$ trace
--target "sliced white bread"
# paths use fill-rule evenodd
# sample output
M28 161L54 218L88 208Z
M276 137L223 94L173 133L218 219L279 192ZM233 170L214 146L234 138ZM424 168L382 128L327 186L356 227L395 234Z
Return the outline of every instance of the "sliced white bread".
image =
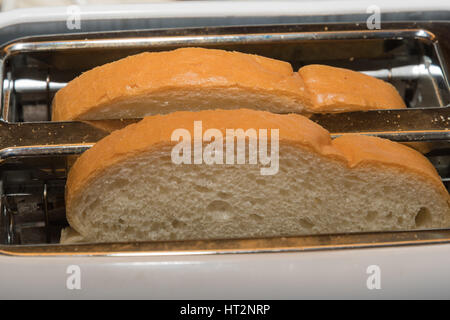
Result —
M87 241L97 242L120 241L208 239L284 236L325 233L422 229L450 227L449 195L432 164L420 153L403 145L379 138L353 135L332 139L325 129L300 115L279 115L266 112L240 109L193 112L177 112L167 115L152 116L109 135L79 157L69 172L66 189L66 207L69 224ZM226 129L279 129L279 171L273 175L261 175L260 164L174 164L171 157L172 148L179 142L171 140L174 129L187 129L194 138L194 121L202 121L203 133L208 129L218 129L225 137Z
M388 83L360 73L344 69L318 65L307 66L295 73L289 63L256 55L221 50L197 48L183 48L171 51L144 53L128 57L90 70L68 83L66 87L58 91L53 101L52 121L136 118L158 114L165 114L177 111L196 111L208 109L234 109L245 108L269 111L277 113L306 113L341 112L362 110L406 108L404 102L394 87Z

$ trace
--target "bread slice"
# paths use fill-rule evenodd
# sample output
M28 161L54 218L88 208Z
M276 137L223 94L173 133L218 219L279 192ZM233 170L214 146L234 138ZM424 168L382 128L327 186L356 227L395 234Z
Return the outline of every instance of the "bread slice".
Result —
M90 70L68 83L66 87L57 92L53 101L52 116L53 121L135 118L178 111L196 111L208 109L232 109L247 108L282 113L342 112L359 110L404 108L405 105L398 93L391 85L380 80L348 70L322 66L315 66L304 68L295 73L289 63L256 55L221 50L197 48L182 48L173 51L144 53L128 57Z
M87 241L97 242L120 241L206 239L285 236L325 233L441 228L450 226L449 195L432 164L420 153L403 145L379 138L353 135L345 136L332 140L325 129L300 115L278 115L267 112L242 109L193 112L177 112L167 115L152 116L114 132L100 141L92 148L81 155L69 172L66 189L66 207L69 224ZM225 136L227 129L279 129L278 141L271 133L269 144L279 141L279 171L272 175L261 175L262 164L204 164L175 164L172 160L172 150L179 141L172 141L172 133L178 129L186 129L194 137L194 121L202 121L203 132L214 128ZM209 143L203 142L204 151Z

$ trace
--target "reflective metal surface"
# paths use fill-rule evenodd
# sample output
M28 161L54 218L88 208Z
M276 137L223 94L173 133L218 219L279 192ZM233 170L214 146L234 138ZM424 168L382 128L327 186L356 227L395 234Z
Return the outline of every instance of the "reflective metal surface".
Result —
M343 31L335 32L331 31L309 32L304 32L252 34L209 35L173 37L129 38L100 39L90 40L50 41L20 43L8 45L4 49L5 54L10 55L16 53L33 52L57 50L92 49L129 48L155 47L188 46L195 46L242 43L273 43L280 42L284 43L292 41L305 40L338 40L361 39L367 40L374 39L385 39L401 40L408 38L422 39L431 41L435 40L434 34L422 29L400 30L373 30Z
M149 242L114 243L65 245L17 246L0 246L0 254L20 256L132 256L173 255L237 254L244 254L278 252L292 252L322 250L387 247L392 246L442 244L450 242L450 230L430 230L426 231L392 232L351 234L323 235L251 239L214 240Z
M120 129L140 119L102 120L79 122L11 123L0 121L0 161L15 157L38 156L57 156L82 153L100 139L107 135L113 130ZM327 129L333 137L345 134L355 133L378 136L401 142L422 142L446 140L450 139L450 107L443 108L404 109L396 110L379 110L363 112L355 112L335 114L312 115L310 119L316 122Z

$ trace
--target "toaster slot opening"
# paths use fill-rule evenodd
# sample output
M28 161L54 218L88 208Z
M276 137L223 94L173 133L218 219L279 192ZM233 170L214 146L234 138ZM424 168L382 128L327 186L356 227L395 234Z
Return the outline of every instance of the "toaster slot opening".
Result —
M89 39L88 34L84 40L51 41L51 40L10 44L6 49L6 54L3 61L3 120L14 122L51 121L51 104L55 93L78 75L94 67L145 51L160 51L192 46L230 50L256 54L289 62L295 71L307 64L324 64L360 71L392 83L398 90L409 108L441 107L450 103L449 86L439 47L432 33L423 30L353 31L329 32L323 30L319 32L305 32L254 34L233 34L202 36L193 35L184 37L149 37Z

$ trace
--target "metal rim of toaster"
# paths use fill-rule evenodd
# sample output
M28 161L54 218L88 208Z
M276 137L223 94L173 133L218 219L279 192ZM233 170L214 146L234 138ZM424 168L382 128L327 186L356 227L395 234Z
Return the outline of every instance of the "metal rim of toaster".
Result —
M33 52L55 50L94 49L99 48L103 49L112 48L139 48L145 46L156 46L161 47L174 45L179 46L207 45L220 44L230 44L238 42L255 43L270 43L303 40L336 40L363 39L367 40L372 39L401 39L408 38L421 39L433 42L436 38L434 34L424 29L412 29L410 30L394 29L392 30L335 31L305 32L273 33L260 34L256 33L252 34L234 34L179 36L170 36L140 37L105 39L81 40L55 41L46 41L15 43L5 46L3 50L3 56L21 52Z
M110 243L51 245L26 245L0 246L0 255L25 257L34 256L98 256L121 257L144 256L210 255L225 254L251 254L274 253L305 252L327 250L359 249L424 245L450 244L450 229L437 230L404 231L344 234L318 235L290 237L283 237L244 239L200 240L152 242Z

